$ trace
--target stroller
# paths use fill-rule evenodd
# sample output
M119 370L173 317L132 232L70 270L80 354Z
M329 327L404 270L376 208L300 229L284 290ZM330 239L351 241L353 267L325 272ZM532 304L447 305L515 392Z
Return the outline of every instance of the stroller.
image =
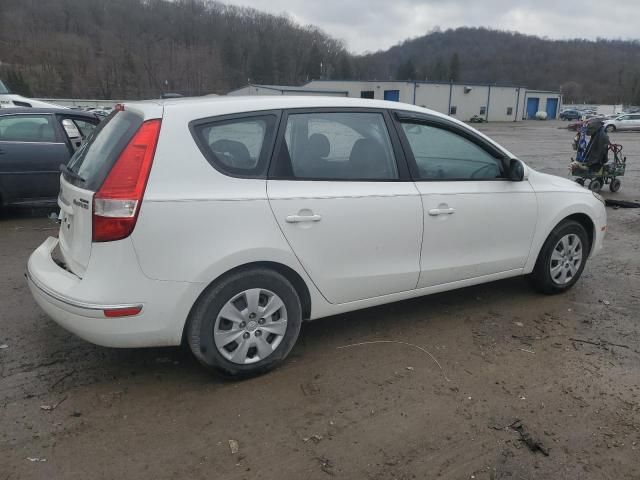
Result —
M576 159L571 163L570 168L571 174L575 177L575 181L582 186L586 186L591 190L598 193L607 183L611 192L616 193L621 187L621 181L618 177L624 176L626 167L626 158L622 154L623 146L618 144L608 144L608 151L613 152L613 161L609 160L606 164L602 165L599 170L593 170L583 163L586 161L586 149L587 145L586 136L586 124L583 124L573 142L573 147L576 152Z

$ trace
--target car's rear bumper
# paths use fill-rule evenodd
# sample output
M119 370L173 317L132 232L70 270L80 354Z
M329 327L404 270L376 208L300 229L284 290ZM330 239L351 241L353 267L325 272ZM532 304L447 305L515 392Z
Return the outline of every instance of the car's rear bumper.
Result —
M58 243L58 239L50 237L33 252L28 262L26 276L29 287L36 302L53 320L66 329L89 342L104 346L117 347L131 347L175 345L180 343L183 325L191 305L185 299L185 292L190 284L183 282L160 282L132 275L128 272L121 272L124 284L128 281L135 285L140 298L121 301L114 300L113 289L109 288L108 273L102 285L95 281L80 278L64 269L53 260L52 253ZM105 310L116 311L120 309L140 309L138 314L119 317L106 317Z

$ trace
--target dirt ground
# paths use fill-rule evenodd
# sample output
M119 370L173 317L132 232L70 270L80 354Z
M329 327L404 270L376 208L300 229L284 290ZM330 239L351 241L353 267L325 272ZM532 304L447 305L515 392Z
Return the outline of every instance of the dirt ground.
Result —
M97 347L75 338L46 317L32 300L23 275L28 254L57 228L42 212L8 212L0 220L0 344L0 393L0 479L111 479L115 478L264 479L634 479L640 479L640 209L610 209L606 251L589 262L581 281L567 294L549 297L534 293L524 279L507 280L328 318L304 325L298 344L283 367L263 377L236 383L223 381L208 374L181 348L122 350ZM566 176L572 133L559 129L560 121L480 125L482 129L538 170ZM631 164L617 198L640 200L640 134L613 134L612 139L624 145ZM432 354L401 343L350 344L380 340L406 342L420 346Z

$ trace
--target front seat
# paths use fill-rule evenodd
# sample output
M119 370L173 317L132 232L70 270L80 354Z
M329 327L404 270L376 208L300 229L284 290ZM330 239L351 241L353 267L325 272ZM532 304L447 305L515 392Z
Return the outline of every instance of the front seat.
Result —
M365 179L386 179L391 178L388 160L383 147L380 143L372 139L363 138L356 141L352 149L349 159L352 172L352 178Z
M330 143L327 137L323 134L315 133L310 136L307 141L302 158L302 162L295 166L295 173L297 177L318 178L326 178L330 177L330 165L326 159L330 153Z

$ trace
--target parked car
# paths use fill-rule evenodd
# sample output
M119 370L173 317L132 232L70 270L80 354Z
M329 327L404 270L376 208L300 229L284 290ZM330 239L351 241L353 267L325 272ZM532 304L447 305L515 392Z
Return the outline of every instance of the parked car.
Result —
M0 109L0 206L15 205L25 205L30 206L48 204L55 205L60 185L60 164L66 164L72 155L89 136L100 120L93 115L71 109L35 108Z
M607 132L620 131L636 130L640 130L640 113L633 114L624 114L612 119L605 121L605 128Z
M582 126L584 122L581 120L574 120L576 121L572 121L567 125L568 130L574 131L578 131Z
M505 278L527 274L536 288L548 294L564 292L577 282L589 257L601 249L607 220L602 197L568 180L534 171L488 137L461 122L420 107L392 102L334 97L283 97L279 96L167 100L125 104L98 129L61 175L61 225L58 237L47 239L28 260L28 284L37 303L59 324L90 342L113 347L177 346L184 338L201 364L228 375L241 377L265 372L283 361L295 343L303 321Z
M577 110L565 110L561 112L560 111L559 118L562 120L577 120L581 118L583 114L584 113Z

